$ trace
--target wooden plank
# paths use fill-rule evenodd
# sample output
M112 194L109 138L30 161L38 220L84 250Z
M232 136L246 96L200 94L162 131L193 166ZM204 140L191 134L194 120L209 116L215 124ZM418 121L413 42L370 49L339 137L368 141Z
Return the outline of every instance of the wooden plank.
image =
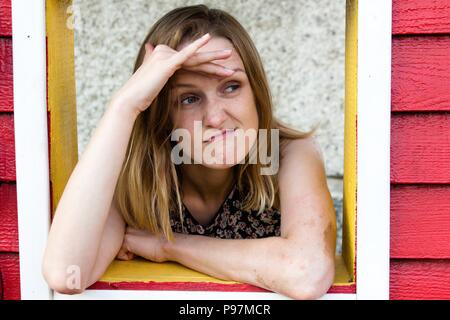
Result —
M429 183L450 184L450 113L419 113L417 114L393 114L391 122L391 183Z
M157 263L138 257L128 261L114 260L106 270L100 281L109 282L185 282L207 282L221 284L240 284L239 282L222 280L197 271L175 262L170 261L162 263ZM335 274L334 284L339 285L350 285L352 280L351 276L346 268L345 263L342 256L337 255L335 258L336 273Z
M14 121L12 113L0 113L0 181L15 181L16 177L15 170L15 154L14 131Z
M11 36L12 34L12 30L11 9L11 0L0 0L0 36Z
M270 292L270 291L253 285L234 281L227 281L215 278L184 266L175 262L156 263L140 258L136 258L129 261L114 260L100 280L87 289L92 290L161 290L200 291L219 291L242 292ZM328 291L328 293L355 293L356 287L347 269L342 256L336 256L336 272L333 286Z
M49 229L50 200L49 185L49 157L47 147L48 142L47 129L46 60L46 47L45 18L46 0L37 0L33 1L12 1L13 26L14 104L14 117L17 178L17 191L18 213L21 297L25 299L51 299L51 294L41 272L42 260Z
M426 300L435 299L450 300L450 260L446 259L436 260L402 260L392 259L390 266L391 270L390 277L390 300Z
M344 159L343 196L342 256L351 275L353 281L355 276L356 270L355 266L356 262L356 216L357 212L356 207L357 179L356 173L357 164L356 160L357 148L357 96L358 66L357 62L358 58L358 1L346 1L345 60L345 97Z
M215 291L192 291L146 290L85 290L83 293L75 295L60 294L56 292L52 295L54 300L200 300L198 301L207 300L292 300L292 299L278 293L270 292L237 292ZM317 300L356 300L358 296L354 293L327 293Z
M391 189L391 249L390 254L391 258L450 258L450 185L441 186L431 185L419 185L415 186L393 186Z
M0 112L5 111L13 111L13 73L12 50L12 43L11 38L0 38Z
M3 294L3 300L19 300L21 296L20 293L20 283L19 260L19 255L16 253L0 253L0 271L2 280Z
M447 0L393 0L392 5L392 29L393 34L425 34L450 33L450 2Z
M16 186L15 183L0 183L0 252L18 252L19 249L18 244L18 231L17 208Z
M76 96L74 66L74 31L67 23L71 15L70 11L72 0L48 0L46 4L47 59L48 63L47 81L48 87L48 108L50 112L50 177L52 185L52 213L54 212L68 180L78 160L77 122L76 107Z
M450 111L450 90L448 90L450 83L450 35L446 36L434 36L394 37L392 45L392 111Z
M158 290L169 291L206 291L239 292L273 292L259 287L248 284L222 284L207 282L136 282L138 281L130 282L109 282L99 281L90 286L87 290L145 290L154 291ZM332 285L327 292L329 294L345 294L356 293L356 284L353 283L349 285Z

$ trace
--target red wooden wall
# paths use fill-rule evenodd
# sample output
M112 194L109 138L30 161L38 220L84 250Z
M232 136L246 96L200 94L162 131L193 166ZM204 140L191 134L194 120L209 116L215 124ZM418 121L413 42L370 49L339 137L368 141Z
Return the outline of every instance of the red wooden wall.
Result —
M390 299L450 299L450 0L393 0L392 96L391 151L391 249Z
M0 299L20 299L20 283L19 270L17 212L16 187L14 135L13 102L12 44L11 11L11 0L0 0Z

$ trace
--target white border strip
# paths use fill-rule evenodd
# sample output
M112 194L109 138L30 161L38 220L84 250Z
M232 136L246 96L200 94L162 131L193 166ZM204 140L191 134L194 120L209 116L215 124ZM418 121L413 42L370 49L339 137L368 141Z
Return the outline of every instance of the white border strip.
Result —
M21 299L51 299L51 292L41 273L41 263L49 229L50 205L47 120L46 89L46 53L45 0L13 0L12 5L13 77L14 91L14 116L18 219Z
M54 299L57 300L118 300L235 300L291 300L293 299L277 293L257 292L233 292L189 291L167 291L134 290L86 290L82 294L70 295L54 293ZM318 300L356 300L356 294L326 294Z
M357 143L358 147L357 182L357 250L356 258L357 262L357 299L389 299L390 202L390 128L391 106L391 74L392 0L358 0L358 75L357 110L358 126Z

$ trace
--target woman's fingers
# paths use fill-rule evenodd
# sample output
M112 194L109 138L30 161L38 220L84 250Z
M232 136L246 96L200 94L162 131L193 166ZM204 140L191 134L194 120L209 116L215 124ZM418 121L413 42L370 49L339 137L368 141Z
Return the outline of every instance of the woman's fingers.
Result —
M119 251L117 255L117 259L122 260L129 260L133 259L134 255L133 253L129 251L123 246L122 247Z
M183 67L189 67L194 66L216 60L225 59L231 56L232 50L230 49L226 49L224 50L211 51L203 52L198 52L196 53L187 60L183 65Z
M197 50L203 46L209 41L211 37L209 33L197 39L182 49L173 56L173 59L177 68L175 69L183 68L189 70L207 73L222 76L228 76L234 73L234 71L227 68L211 62L215 60L226 59L230 57L232 52L231 49L203 52L197 52Z
M211 62L207 63L202 63L202 64L190 67L184 67L182 68L190 71L199 72L221 76L229 76L233 74L234 70L226 68L226 67Z
M180 66L189 58L201 47L207 43L210 39L211 37L209 33L208 33L203 36L198 39L197 39L185 47L174 55L173 58L177 66Z

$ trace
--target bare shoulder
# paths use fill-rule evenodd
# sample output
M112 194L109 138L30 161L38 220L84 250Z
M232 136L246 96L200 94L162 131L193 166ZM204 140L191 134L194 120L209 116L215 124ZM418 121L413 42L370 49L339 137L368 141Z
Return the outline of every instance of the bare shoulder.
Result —
M315 162L316 165L324 164L324 159L322 151L320 145L314 137L307 137L309 138L298 139L294 139L285 141L281 149L282 163L288 164L293 161L298 162L299 161Z
M335 224L335 211L331 194L328 188L324 159L318 143L312 138L290 140L286 146L284 159L280 161L280 166L278 178L280 194L280 208L283 216L282 221L282 236L303 239L301 234L308 234L310 238L313 235L318 237L316 243L323 243L323 240L319 238L327 228L336 229ZM335 232L325 241L328 243L327 248L334 248L333 240L335 237ZM329 249L327 254L331 257L335 257L333 251ZM312 226L311 221L319 228L314 231ZM308 231L304 228L310 228ZM309 223L309 227L305 226Z
M288 140L282 149L282 157L280 161L279 177L281 185L289 181L291 185L300 179L309 186L326 184L326 180L325 163L323 154L319 144L314 137L307 137L309 138Z

